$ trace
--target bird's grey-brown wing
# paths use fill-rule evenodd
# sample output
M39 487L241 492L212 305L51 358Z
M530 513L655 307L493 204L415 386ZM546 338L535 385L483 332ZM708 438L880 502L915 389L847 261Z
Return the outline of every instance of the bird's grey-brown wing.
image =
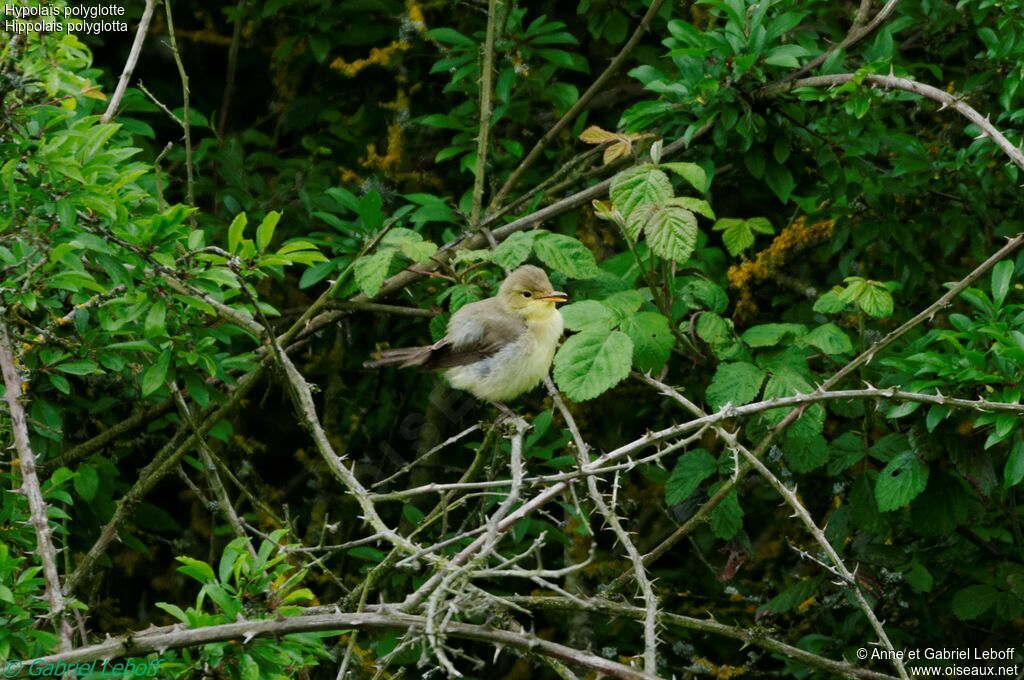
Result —
M446 337L431 347L430 356L421 364L424 369L444 369L474 363L494 355L509 343L516 341L527 329L523 318L505 312L496 297L463 306L457 311L449 322Z

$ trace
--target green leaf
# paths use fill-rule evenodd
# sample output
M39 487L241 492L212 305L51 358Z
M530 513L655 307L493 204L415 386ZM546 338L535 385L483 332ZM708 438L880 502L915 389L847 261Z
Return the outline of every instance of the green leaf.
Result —
M668 317L656 312L641 312L625 317L620 328L630 337L633 344L633 364L637 370L644 372L654 372L659 370L668 362L674 342L674 338L670 329Z
M714 212L709 204L705 200L691 197L677 197L669 199L668 204L672 205L676 205L686 209L692 212L700 214L710 219L714 220L715 216Z
M256 242L258 250L262 253L269 245L272 239L277 225L281 217L281 213L274 211L270 211L261 222L256 231Z
M143 398L150 395L161 387L167 374L169 368L171 357L171 349L165 349L151 366L147 368L142 377L141 389Z
M165 320L166 316L167 307L164 300L157 300L150 308L144 323L144 334L147 338L162 337L167 335Z
M230 225L228 231L228 251L232 253L236 253L239 245L240 245L245 227L247 224L247 215L243 212L235 216Z
M767 235L771 235L775 233L774 228L769 220L764 217L755 217L745 220L747 224L754 232Z
M825 464L829 458L829 445L826 439L820 434L810 434L797 436L786 436L783 448L783 452L786 462L793 471L799 473L807 473Z
M566 235L549 233L535 240L534 245L534 250L537 256L541 261L552 269L572 279L588 279L597 276L600 272L593 254L585 245L576 239Z
M549 232L534 230L523 232L515 232L497 246L493 252L492 261L506 269L514 269L526 261L530 254L535 239L539 236Z
M666 505L671 506L681 503L688 499L704 480L714 473L716 469L716 462L714 457L704 449L696 449L686 453L679 458L668 479L665 484L665 497Z
M814 346L827 355L842 354L853 350L852 344L847 334L833 323L826 323L816 328L806 335L797 340L797 346Z
M747 221L734 218L723 218L715 223L713 230L722 232L723 242L731 256L735 256L753 245L755 241L754 235Z
M421 263L429 259L438 249L437 245L432 242L423 240L415 242L408 242L401 244L400 249L403 255L412 261L417 263Z
M784 324L764 324L752 327L742 334L741 338L749 347L765 347L778 345L786 336L793 336L798 337L806 334L807 330L803 324L796 324L786 323Z
M627 219L627 231L637 240L642 229L646 235L647 241L653 252L664 258L683 263L689 259L696 245L698 231L696 218L689 210L675 205L643 204L633 211Z
M95 373L101 373L96 362L88 359L84 359L61 363L54 367L54 369L72 375L87 375Z
M606 305L594 300L585 300L564 306L560 309L566 329L575 331L592 330L610 331L618 324L619 318L615 311Z
M91 465L86 464L79 467L73 480L73 484L76 491L82 499L88 502L93 500L99 485L99 476L95 468Z
M766 168L765 179L768 185L783 203L787 203L796 184L788 168L773 161L768 163Z
M813 307L813 311L819 313L838 313L846 310L846 302L840 298L839 294L833 289L822 295L815 303Z
M205 562L186 556L177 556L175 559L183 564L177 570L182 573L189 576L202 583L211 583L215 581L216 577L211 566Z
M992 272L992 296L994 305L997 307L1001 306L1007 295L1011 285L1014 271L1014 263L1010 260L1003 260L995 265Z
M721 503L712 510L710 523L713 534L719 539L728 540L734 537L742 528L743 511L739 503L736 491L732 489L723 499Z
M783 614L792 610L815 595L820 585L820 578L809 578L798 582L787 588L763 605L760 609Z
M673 195L671 183L665 174L652 165L641 165L621 172L612 179L610 190L610 196L615 207L627 219L638 206L648 204L663 204Z
M575 401L585 401L596 397L622 381L629 373L632 357L633 347L629 336L619 331L606 332L596 331L585 331L569 338L558 351L554 361L554 378L559 388Z
M396 251L391 248L384 248L373 254L359 258L354 265L353 271L357 284L362 292L369 297L374 297L380 289L387 277L389 268Z
M708 187L708 179L705 170L700 166L694 163L680 162L662 163L659 167L669 170L681 177L695 189L702 194L706 192Z
M913 451L905 451L892 459L879 474L876 484L875 497L880 511L885 512L894 510L906 505L925 489L928 480L929 472L928 466L921 462Z
M741 362L719 364L715 374L705 393L705 398L709 405L716 410L721 408L728 403L737 406L749 403L756 399L765 377L765 372L753 364Z
M971 620L976 618L992 607L999 595L998 591L991 586L980 584L976 584L959 591L954 596L952 602L952 610L956 617L962 620Z
M442 43L461 46L476 49L477 45L475 41L468 37L451 28L444 27L432 29L426 32L427 37Z
M885 287L875 282L869 282L861 294L857 299L858 304L865 313L876 318L882 318L890 316L893 312L894 308L894 302L891 294Z
M1009 488L1019 484L1024 477L1024 440L1018 440L1012 449L1007 459L1004 470L1004 488Z
M914 560L909 570L904 573L904 579L916 593L923 593L930 592L934 584L934 578L927 568L918 561Z

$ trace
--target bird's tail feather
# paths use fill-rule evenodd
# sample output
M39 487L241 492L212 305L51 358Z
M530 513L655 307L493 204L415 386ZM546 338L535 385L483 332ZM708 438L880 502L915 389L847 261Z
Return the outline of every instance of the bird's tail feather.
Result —
M397 364L404 368L423 365L430 357L433 350L433 346L419 346L421 347L399 348L380 351L374 359L364 362L363 367L368 368L377 368Z

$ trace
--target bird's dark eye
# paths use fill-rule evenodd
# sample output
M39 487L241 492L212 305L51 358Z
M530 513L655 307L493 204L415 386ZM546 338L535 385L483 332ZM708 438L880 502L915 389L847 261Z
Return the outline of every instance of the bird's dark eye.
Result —
M528 291L523 291L522 294L522 296L526 298L530 298L532 297L532 293Z

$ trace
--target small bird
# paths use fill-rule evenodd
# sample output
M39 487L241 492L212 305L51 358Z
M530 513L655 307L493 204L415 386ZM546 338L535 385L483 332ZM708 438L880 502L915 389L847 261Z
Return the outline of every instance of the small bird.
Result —
M434 345L385 350L374 360L366 362L364 366L372 368L395 364L405 367L417 366L425 370L444 369L447 380L454 387L468 392L478 398L499 405L532 389L547 375L564 328L562 316L555 305L569 300L565 293L554 290L545 272L536 266L523 265L507 276L494 297L462 306L450 319L445 337Z

